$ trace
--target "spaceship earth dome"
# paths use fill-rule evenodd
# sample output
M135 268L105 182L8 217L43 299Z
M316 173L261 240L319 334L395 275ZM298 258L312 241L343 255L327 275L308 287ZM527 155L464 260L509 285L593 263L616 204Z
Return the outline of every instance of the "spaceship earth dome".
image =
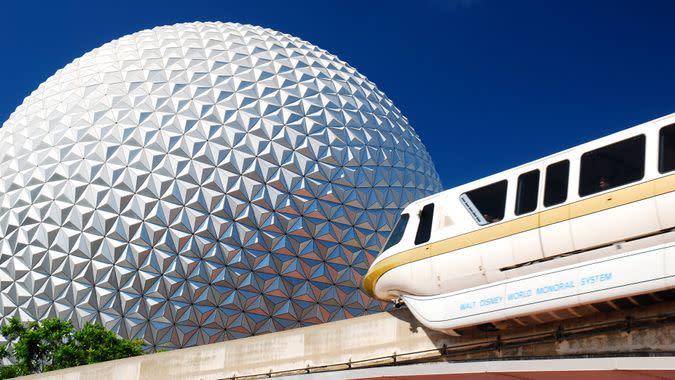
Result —
M55 73L26 98L0 129L0 310L2 319L16 316L25 321L56 317L71 321L77 326L96 321L126 338L143 339L149 347L175 348L209 343L356 316L386 309L385 305L368 297L360 288L361 279L387 237L404 205L442 189L428 152L403 115L375 85L337 57L298 38L260 27L228 23L187 23L146 30L112 41L82 56Z

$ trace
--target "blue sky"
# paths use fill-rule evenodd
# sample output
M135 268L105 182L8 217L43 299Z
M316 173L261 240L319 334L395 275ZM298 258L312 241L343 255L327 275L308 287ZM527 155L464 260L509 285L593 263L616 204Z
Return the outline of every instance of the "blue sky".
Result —
M261 25L303 38L339 56L375 82L405 114L428 148L446 189L675 111L675 1L512 1L490 0L340 1L207 1L191 0L79 2L63 0L56 2L5 1L0 7L0 42L4 50L0 62L0 121L4 121L29 93L62 66L90 50L116 38L154 26L191 21L229 21Z

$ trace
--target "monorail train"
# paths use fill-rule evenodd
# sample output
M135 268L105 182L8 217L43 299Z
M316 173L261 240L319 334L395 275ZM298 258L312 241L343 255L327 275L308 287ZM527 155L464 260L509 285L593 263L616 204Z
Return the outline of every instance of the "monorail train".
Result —
M426 327L451 333L460 328L495 323L538 313L571 310L576 307L675 288L675 113L520 166L416 201L404 209L382 252L372 264L362 283L366 291L378 299L404 303Z

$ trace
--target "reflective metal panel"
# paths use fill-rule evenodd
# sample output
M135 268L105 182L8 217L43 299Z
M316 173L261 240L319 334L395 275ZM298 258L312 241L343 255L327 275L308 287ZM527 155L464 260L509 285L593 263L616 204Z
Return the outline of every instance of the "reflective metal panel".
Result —
M401 208L413 200L441 190L440 183L428 153L400 111L372 83L338 58L304 41L267 29L246 25L219 23L193 23L155 28L121 38L92 51L58 71L26 99L0 129L0 310L4 319L16 315L27 321L56 316L79 324L97 320L124 337L144 339L151 347L184 347L356 316L385 309L385 305L369 298L359 289L361 278L391 230Z

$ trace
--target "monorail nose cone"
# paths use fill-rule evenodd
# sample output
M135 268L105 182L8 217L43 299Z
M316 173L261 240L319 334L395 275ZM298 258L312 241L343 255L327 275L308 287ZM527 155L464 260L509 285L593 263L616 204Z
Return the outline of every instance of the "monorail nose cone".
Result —
M374 298L376 298L374 292L374 287L371 278L372 276L371 267L363 278L362 281L362 287L366 293L370 296Z
M392 260L392 257L387 257L380 260L376 260L371 266L366 274L363 278L362 283L363 288L367 294L374 298L382 300L389 301L389 299L385 299L376 295L375 288L379 279L381 278L383 274L397 266L395 260Z
M366 274L363 278L362 282L362 286L365 292L370 296L374 298L378 298L375 296L374 289L376 281L374 271L374 269L377 264L378 263L374 263L369 269Z

